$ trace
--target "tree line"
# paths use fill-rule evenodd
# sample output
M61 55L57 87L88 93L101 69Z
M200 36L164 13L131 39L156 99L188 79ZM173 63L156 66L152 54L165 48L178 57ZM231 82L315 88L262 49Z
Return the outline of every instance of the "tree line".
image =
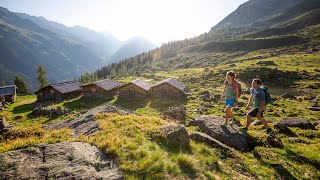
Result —
M17 88L17 94L20 95L25 95L30 94L27 83L25 81L21 76L17 75L15 77L14 84ZM43 66L41 65L39 65L36 72L37 74L37 82L39 89L44 87L48 85L49 83L47 77L47 72ZM6 81L2 80L1 85L1 86L5 86L7 85Z

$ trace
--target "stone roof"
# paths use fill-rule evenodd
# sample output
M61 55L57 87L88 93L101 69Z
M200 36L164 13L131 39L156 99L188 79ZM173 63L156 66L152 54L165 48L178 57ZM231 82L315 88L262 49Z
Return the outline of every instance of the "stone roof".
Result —
M136 85L146 90L147 91L150 89L151 85L147 82L143 80L138 79L131 82L131 83Z
M0 87L0 96L13 95L17 94L16 93L16 91L17 87L14 85L9 85L11 86L6 86Z
M51 87L53 88L59 92L63 94L79 90L81 90L81 83L77 81L67 81L69 82L65 82L49 85L43 88L38 90L36 93L43 90L49 88L47 87Z
M171 85L184 92L185 88L185 85L181 82L174 78L169 78L158 82L153 85L152 86L152 87L157 86L164 83L167 83Z
M120 86L121 85L123 84L121 83L120 83L114 80L110 79L106 79L98 81L97 81L91 84L93 84L94 84L99 87L107 91L108 91L115 88ZM83 85L83 86L90 85L90 84L85 84L87 85Z

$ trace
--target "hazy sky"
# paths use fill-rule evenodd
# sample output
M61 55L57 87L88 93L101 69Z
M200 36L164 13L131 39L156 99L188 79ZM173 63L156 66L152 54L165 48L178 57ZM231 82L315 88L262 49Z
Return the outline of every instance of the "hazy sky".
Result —
M196 36L209 31L211 27L216 24L233 11L241 4L248 0L0 0L0 6L14 12L21 12L36 16L42 16L49 20L61 23L68 26L78 25L92 29L96 31L106 31L111 33L121 40L126 40L133 36L141 36L146 38L159 45L162 43L174 40L179 40Z

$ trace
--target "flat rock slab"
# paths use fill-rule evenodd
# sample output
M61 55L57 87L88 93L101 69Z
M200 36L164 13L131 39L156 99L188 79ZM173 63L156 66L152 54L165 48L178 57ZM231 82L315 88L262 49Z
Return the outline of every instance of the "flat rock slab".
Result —
M293 118L287 117L289 118L284 118L281 120L275 123L275 127L281 125L279 126L283 125L289 127L295 127L303 129L313 129L314 131L315 127L315 126L308 121L300 118Z
M192 119L189 123L189 125L194 126L198 126L200 129L200 131L208 135L226 145L230 147L232 147L238 150L247 150L252 148L250 144L249 143L249 135L239 130L239 126L235 124L231 125L224 126L223 124L225 120L223 117L211 116L200 116Z
M116 163L97 148L86 143L74 142L66 142L47 145L40 145L19 150L11 151L0 154L0 179L124 179L122 172L118 168Z
M44 128L49 129L56 129L67 128L72 129L75 136L77 136L81 134L88 135L92 134L100 130L99 126L99 122L95 121L95 120L94 116L100 113L117 113L122 115L126 115L134 113L133 112L124 108L114 105L110 103L105 103L105 104L98 106L75 118L68 119L60 121L55 123L50 124Z
M223 151L227 151L232 152L232 149L219 141L204 133L198 132L193 132L189 134L190 139L191 139L197 142L201 142L206 144L212 147L219 149Z

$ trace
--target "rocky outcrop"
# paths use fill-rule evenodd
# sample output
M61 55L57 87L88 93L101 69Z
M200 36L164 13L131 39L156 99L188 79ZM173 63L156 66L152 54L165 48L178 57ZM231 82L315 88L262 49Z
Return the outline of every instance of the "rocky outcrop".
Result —
M68 113L70 112L66 109L60 108L62 107L57 107L56 109L52 108L45 108L41 106L39 106L34 109L33 110L30 115L33 116L37 117L40 116L59 116L64 115Z
M178 106L169 107L166 111L163 112L164 117L167 118L178 121L179 123L184 124L186 119L187 114L186 112L186 108L182 105Z
M192 132L191 134L190 132L190 136L189 134L190 139L195 140L193 141L204 143L214 148L217 148L223 151L231 151L233 150L229 147L225 145L219 141L215 139L204 133L198 132Z
M117 113L123 115L127 115L132 113L131 111L118 106L116 106L110 103L106 103L106 104L101 105L94 108L86 112L75 118L64 120L54 123L51 124L44 128L49 129L54 129L67 128L72 129L75 136L77 136L81 134L87 135L92 134L100 130L99 125L99 123L95 120L94 116L100 113Z
M295 127L303 129L315 129L314 125L309 122L309 121L299 118L283 118L283 119L275 123L275 127L283 125L287 127Z
M248 150L252 148L250 144L249 143L249 135L239 130L239 126L235 124L231 125L225 126L223 124L225 120L223 117L211 116L199 116L201 117L196 117L192 119L189 123L190 126L198 126L200 129L200 131L225 144L238 150Z
M124 179L122 172L120 171L116 162L107 156L97 148L86 143L74 142L66 142L47 145L40 145L19 150L11 151L0 154L0 179L109 179Z
M172 146L183 148L188 147L190 142L190 141L187 130L186 130L184 126L180 125L174 125L170 124L160 129L160 131L164 134L167 145L168 144Z

